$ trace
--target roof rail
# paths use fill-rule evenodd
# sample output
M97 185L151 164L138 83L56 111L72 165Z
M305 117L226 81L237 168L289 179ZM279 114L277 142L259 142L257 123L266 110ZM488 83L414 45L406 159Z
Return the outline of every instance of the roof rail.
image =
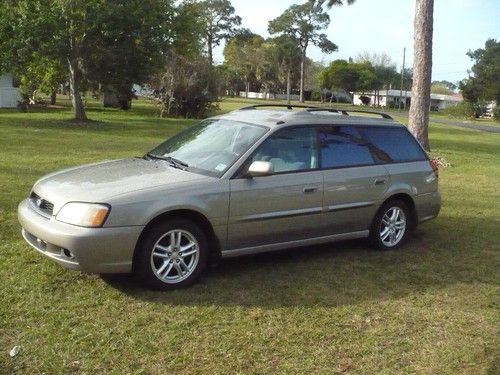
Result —
M285 104L254 104L256 105L252 105L240 108L239 110L249 110L258 108L263 107L284 107L290 110L294 108L318 109L321 109L321 107L306 105Z
M376 112L364 110L350 109L340 109L324 107L311 107L308 109L306 109L306 111L311 112L323 112L321 111L327 112L340 113L344 115L349 116L349 112L356 113L365 113L369 114L378 115L385 119L393 120L393 117L392 117L386 113L380 112Z

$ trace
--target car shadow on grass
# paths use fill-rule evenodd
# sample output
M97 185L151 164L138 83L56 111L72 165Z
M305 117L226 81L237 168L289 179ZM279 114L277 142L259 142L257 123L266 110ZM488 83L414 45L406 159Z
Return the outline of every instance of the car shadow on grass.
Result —
M432 223L425 224L412 233L407 244L401 249L393 251L373 251L364 240L347 241L285 250L222 260L218 266L207 271L198 283L188 288L164 292L148 290L140 285L134 277L126 275L109 275L101 277L106 283L134 299L157 303L179 305L232 305L270 307L283 306L323 306L330 307L362 303L366 301L392 299L415 293L423 293L431 288L439 288L459 282L493 282L494 267L486 255L494 245L481 243L490 241L481 236L475 243L475 251L470 251L470 242L462 239L478 236L477 229L489 222L487 218L483 219L475 218L472 224L457 218L441 218Z

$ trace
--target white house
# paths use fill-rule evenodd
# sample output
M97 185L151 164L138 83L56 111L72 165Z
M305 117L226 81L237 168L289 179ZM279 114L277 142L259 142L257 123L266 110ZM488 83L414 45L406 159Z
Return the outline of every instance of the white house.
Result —
M410 105L411 99L411 91L403 91L392 89L379 91L380 101L380 106L386 107L388 106L399 107L400 93L402 94L401 96L402 108L406 108ZM431 94L431 103L430 105L432 110L439 110L450 106L455 105L463 100L462 96L458 94L453 95ZM353 104L358 105L362 105L361 96L367 96L370 100L370 105L374 104L375 100L375 94L371 92L366 94L355 93L353 97Z
M19 90L13 86L13 76L8 73L6 74L0 74L0 108L15 108L20 98Z

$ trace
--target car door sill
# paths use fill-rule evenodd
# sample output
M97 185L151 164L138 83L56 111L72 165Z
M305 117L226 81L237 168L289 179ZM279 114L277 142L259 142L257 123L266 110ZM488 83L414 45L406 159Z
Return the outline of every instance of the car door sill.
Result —
M281 250L284 249L318 244L337 241L368 237L369 231L364 229L363 231L359 231L325 236L307 239L263 245L229 250L224 250L220 253L223 258L227 258L236 256Z

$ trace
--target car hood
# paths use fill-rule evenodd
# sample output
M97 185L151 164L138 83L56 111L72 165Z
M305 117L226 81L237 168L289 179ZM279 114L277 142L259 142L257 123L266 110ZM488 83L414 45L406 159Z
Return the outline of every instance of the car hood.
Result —
M90 164L63 170L44 176L34 184L33 191L47 201L54 203L54 213L64 204L70 201L101 202L106 204L106 200L123 194L164 185L172 187L179 184L210 178L206 176L171 167L166 161L155 161L138 158L131 158Z

